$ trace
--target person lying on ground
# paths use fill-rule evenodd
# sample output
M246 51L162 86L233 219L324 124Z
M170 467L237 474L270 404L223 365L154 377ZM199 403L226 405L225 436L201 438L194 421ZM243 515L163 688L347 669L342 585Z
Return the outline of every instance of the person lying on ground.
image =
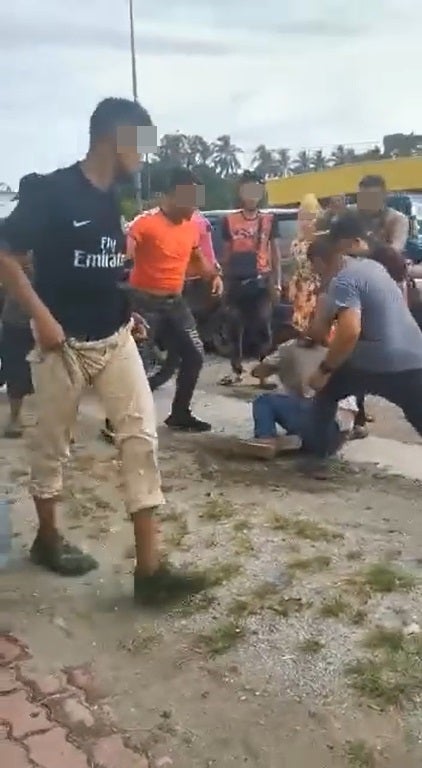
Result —
M297 364L291 355L303 354L321 358L324 354L322 348L311 348L294 351L292 347L288 350L284 344L278 350L253 369L252 374L258 378L266 378L277 373L285 391L262 394L255 399L252 405L252 412L254 424L254 439L240 442L239 452L258 458L270 459L287 450L301 449L307 451L308 416L311 410L312 394L308 387L304 387L301 382ZM349 438L353 430L355 417L358 409L355 397L351 397L339 403L337 418L332 428L331 440L337 447ZM278 432L278 427L282 428L284 435Z

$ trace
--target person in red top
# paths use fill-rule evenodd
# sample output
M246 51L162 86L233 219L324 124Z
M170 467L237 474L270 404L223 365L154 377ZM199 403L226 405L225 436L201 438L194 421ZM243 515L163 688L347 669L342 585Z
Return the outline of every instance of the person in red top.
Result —
M271 327L273 302L280 299L280 258L278 228L274 214L260 210L259 205L265 193L264 181L254 172L245 170L239 181L239 198L242 206L240 210L230 213L223 219L222 232L224 243L222 263L225 286L225 297L229 312L229 331L231 346L230 361L233 375L225 376L219 383L229 385L240 382L242 378L243 339L245 327L254 324L256 336L259 340L259 356L262 360L270 351L272 343L272 334Z
M176 390L170 415L165 422L170 428L191 431L210 431L211 425L196 418L191 412L191 401L203 363L203 349L193 316L182 295L187 271L190 266L211 282L211 292L221 294L222 282L215 265L208 262L199 249L199 227L193 217L202 189L199 179L189 169L177 168L171 171L166 193L159 207L136 218L128 232L134 264L129 280L136 294L136 305L140 312L148 317L153 333L155 325L159 323L164 332L168 348L180 357L180 365L176 383Z

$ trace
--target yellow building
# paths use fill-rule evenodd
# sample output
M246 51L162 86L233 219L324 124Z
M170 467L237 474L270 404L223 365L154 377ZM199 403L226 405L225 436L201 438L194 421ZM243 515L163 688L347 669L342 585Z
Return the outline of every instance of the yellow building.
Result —
M385 178L388 191L422 191L422 156L382 160L378 160L339 166L317 172L311 172L283 178L269 179L266 183L269 206L282 206L298 204L308 192L312 192L321 200L342 193L349 195L356 194L359 182L365 175L379 175Z

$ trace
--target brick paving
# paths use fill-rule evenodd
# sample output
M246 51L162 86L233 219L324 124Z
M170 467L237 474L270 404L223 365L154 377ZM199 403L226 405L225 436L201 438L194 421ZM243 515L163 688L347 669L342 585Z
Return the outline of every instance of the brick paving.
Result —
M7 768L108 768L152 768L146 756L134 751L127 744L127 735L116 727L111 712L103 701L104 695L89 666L83 665L77 668L58 670L57 674L44 676L34 673L29 667L30 653L23 643L10 635L0 635L0 766Z

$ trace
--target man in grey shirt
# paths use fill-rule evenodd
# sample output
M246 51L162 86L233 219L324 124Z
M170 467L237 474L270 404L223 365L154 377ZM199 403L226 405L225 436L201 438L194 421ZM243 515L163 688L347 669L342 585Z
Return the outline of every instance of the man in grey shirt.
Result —
M328 285L324 320L327 330L336 320L336 329L325 358L312 376L309 383L316 393L310 424L315 454L326 456L329 452L330 425L335 417L338 401L349 395L361 397L368 393L381 396L401 408L406 418L418 432L422 435L422 334L411 314L398 286L381 264L371 260L364 229L358 216L352 212L347 212L333 223L329 234L334 248L324 264L314 265L320 271L334 275ZM335 265L341 258L343 263L340 269ZM345 253L350 255L344 262Z

